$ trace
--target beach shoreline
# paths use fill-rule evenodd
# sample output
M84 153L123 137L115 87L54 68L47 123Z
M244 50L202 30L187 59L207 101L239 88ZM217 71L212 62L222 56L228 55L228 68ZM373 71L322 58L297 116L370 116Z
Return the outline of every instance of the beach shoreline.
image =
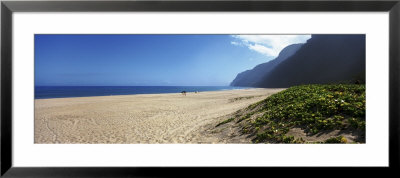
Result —
M44 99L35 99L35 127L34 142L39 144L56 143L118 143L122 144L137 143L226 143L224 140L206 132L207 128L217 124L225 116L233 113L238 110L246 107L284 89L246 88L248 89L223 90L219 91L189 92L185 96L180 93L146 94L99 96L58 98Z
M85 97L108 96L131 95L154 94L166 94L181 93L182 91L191 92L221 91L232 90L248 89L253 87L244 87L222 86L35 86L35 99L42 99L65 98Z
M129 94L125 94L107 95L89 96L79 96L65 97L61 97L43 98L35 98L35 100L53 99L73 98L86 98L99 97L116 96L133 96L146 95L157 95L174 94L182 94L179 92L171 92L169 93L147 93ZM212 92L229 91L241 90L258 89L266 89L264 88L242 88L240 89L227 89L211 91L197 91L197 93ZM187 93L195 93L195 91L187 91ZM267 88L270 89L281 89L279 88Z

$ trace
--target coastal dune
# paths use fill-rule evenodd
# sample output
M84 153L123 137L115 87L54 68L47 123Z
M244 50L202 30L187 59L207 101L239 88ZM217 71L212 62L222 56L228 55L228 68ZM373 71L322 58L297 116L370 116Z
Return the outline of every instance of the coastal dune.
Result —
M180 93L158 94L149 94L106 96L44 99L35 99L35 127L34 142L39 144L56 143L91 143L118 143L122 144L143 143L227 143L230 141L219 137L211 132L206 131L225 119L225 116L231 114L238 110L246 107L251 104L262 100L273 94L283 90L284 89L266 89L256 88L251 89L199 92L198 93L190 92L185 96Z

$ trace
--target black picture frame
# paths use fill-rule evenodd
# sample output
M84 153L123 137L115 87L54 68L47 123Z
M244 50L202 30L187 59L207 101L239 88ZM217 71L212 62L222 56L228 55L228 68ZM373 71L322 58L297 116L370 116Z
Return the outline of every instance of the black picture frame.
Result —
M173 11L177 12L192 11L200 11L204 12L221 11L231 12L238 11L269 11L318 12L322 11L341 12L389 12L389 109L389 167L359 168L354 174L367 174L372 171L393 172L399 168L399 140L400 88L399 83L400 77L400 0L388 1L377 0L365 1L305 1L284 1L265 0L261 1L1 1L1 8L1 176L8 177L103 177L164 176L169 175L178 176L183 172L190 172L197 176L202 175L207 176L221 173L225 175L230 174L237 174L265 173L266 169L276 169L293 175L298 171L287 171L277 167L261 168L249 168L244 173L243 168L190 168L174 168L160 167L154 168L134 167L92 167L88 168L70 167L57 168L53 167L29 168L13 167L12 162L12 43L12 24L13 12L100 12L147 11ZM326 170L329 175L340 175L344 173L329 170L329 168L318 168ZM213 173L210 171L218 171Z

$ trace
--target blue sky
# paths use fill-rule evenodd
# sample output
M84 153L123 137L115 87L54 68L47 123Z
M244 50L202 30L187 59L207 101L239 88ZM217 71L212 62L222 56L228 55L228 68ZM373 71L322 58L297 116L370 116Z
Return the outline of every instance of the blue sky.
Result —
M250 69L259 64L275 58L284 47L294 43L304 43L311 35L42 35L36 34L35 39L35 86L42 86L227 86L240 72Z

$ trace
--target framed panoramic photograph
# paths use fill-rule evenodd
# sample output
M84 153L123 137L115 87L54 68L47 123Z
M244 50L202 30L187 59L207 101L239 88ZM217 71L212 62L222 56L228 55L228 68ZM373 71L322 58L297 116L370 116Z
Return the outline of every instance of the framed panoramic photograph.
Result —
M277 169L348 167L358 169L357 174L368 174L372 171L392 172L399 168L399 72L400 60L399 38L400 1L1 1L1 175L7 177L85 177L178 176L194 171L202 175L239 172L252 174ZM340 171L327 170L339 175Z

